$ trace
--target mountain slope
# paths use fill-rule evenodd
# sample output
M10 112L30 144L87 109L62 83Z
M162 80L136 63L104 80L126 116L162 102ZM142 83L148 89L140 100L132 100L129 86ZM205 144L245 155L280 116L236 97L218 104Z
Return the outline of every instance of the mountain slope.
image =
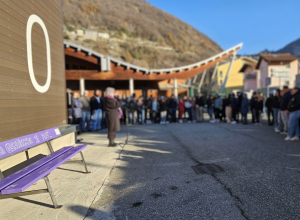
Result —
M296 40L287 45L283 48L275 52L278 53L291 53L292 55L300 57L300 38Z
M164 68L184 65L196 62L218 53L222 50L217 44L205 35L189 25L175 17L153 6L147 2L142 0L77 0L63 0L63 13L65 29L65 39L70 41L90 48L97 51L125 61L130 63L148 68ZM99 32L109 34L109 39L95 38L90 39L86 36L81 37L73 34L77 30L85 30Z

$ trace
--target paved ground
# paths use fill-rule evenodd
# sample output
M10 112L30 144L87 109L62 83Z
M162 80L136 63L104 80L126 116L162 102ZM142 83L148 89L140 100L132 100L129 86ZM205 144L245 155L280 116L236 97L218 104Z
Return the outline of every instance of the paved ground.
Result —
M272 128L267 126L218 124L202 123L204 124L188 124L137 126L130 127L131 134L135 136L122 152L122 157L117 163L108 179L105 183L101 193L91 207L86 219L199 219L290 219L300 219L299 205L300 197L300 142L287 142L283 140L285 136L274 133ZM222 168L225 172L212 175L196 175L190 167L198 164L215 164Z
M69 170L83 169L78 165L64 165L62 169L54 171L49 177L56 194L58 202L65 206L60 210L55 210L50 207L51 201L47 194L25 197L19 200L14 199L0 200L0 219L90 219L94 220L107 219L133 220L148 219L220 219L224 220L245 219L300 219L299 207L300 203L300 142L284 142L284 135L275 134L270 126L239 125L202 123L203 124L181 124L159 125L129 126L130 141L121 152L121 147L115 148L107 148L105 130L100 135L89 133L81 136L89 145L84 153L92 173L87 175ZM191 166L199 164L214 164L223 169L222 173L211 175L198 175L192 170ZM118 142L124 142L125 130L123 126ZM43 182L39 181L32 189L44 188Z

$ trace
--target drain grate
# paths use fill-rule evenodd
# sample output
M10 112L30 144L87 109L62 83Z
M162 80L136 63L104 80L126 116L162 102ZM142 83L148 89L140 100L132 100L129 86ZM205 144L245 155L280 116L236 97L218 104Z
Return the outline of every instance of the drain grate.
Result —
M222 172L222 169L215 165L212 165L208 164L206 165L202 165L192 166L192 168L196 174L211 174L218 173Z

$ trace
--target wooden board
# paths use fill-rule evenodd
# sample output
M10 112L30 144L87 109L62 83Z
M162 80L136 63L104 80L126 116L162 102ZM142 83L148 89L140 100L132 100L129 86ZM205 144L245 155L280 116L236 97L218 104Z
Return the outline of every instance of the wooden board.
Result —
M62 125L66 123L65 78L65 66L63 42L61 4L60 0L0 0L0 106L0 142L53 127ZM27 52L27 45L28 41L26 33L29 19L35 15L38 16L44 24L48 33L50 48L50 57L47 57L47 50L45 34L40 23L36 19L32 26L31 43L32 58L34 77L38 85L43 86L50 80L50 85L47 91L43 92L33 85L33 77L30 77ZM51 63L51 78L47 74L47 61Z

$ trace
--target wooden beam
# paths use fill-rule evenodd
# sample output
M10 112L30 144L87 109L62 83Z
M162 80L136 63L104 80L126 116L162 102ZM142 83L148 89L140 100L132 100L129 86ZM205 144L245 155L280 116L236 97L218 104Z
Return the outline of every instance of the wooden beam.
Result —
M66 80L78 80L81 78L88 80L128 80L131 78L135 80L161 80L176 79L174 78L181 79L187 79L191 78L195 76L201 72L212 67L217 63L235 53L235 51L231 52L219 58L212 62L209 62L196 68L192 68L189 70L183 70L178 72L168 73L164 72L160 74L144 74L142 71L136 72L132 69L127 69L121 66L117 66L111 63L111 71L105 72L99 72L94 70L88 71L90 70L66 70Z
M98 58L91 56L85 56L87 55L83 52L76 52L74 49L70 48L65 48L64 51L65 55L71 56L80 59L90 62L94 64L99 64Z

